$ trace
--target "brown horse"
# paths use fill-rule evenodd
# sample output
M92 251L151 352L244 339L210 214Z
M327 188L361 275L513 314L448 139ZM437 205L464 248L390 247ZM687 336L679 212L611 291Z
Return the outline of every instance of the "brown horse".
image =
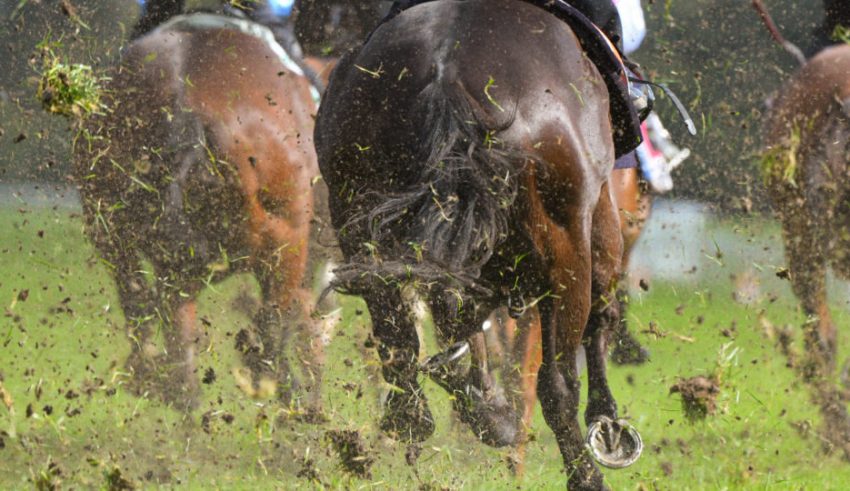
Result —
M837 333L827 305L826 272L829 265L841 277L850 278L850 177L848 171L850 160L850 46L842 44L822 51L810 60L783 86L768 115L765 126L763 164L766 182L782 223L790 281L808 319L805 329L807 347L815 356L815 369L832 370L836 351Z
M603 489L603 477L587 453L578 421L579 384L575 354L583 341L588 347L589 399L585 418L614 453L628 454L632 433L621 427L605 374L605 326L615 325L614 285L621 269L622 237L609 183L614 157L609 98L602 76L584 54L570 27L538 7L515 0L431 1L411 8L378 28L362 48L343 58L332 77L316 122L316 142L321 171L329 187L331 214L347 264L338 271L338 286L363 296L369 308L385 379L392 385L381 426L388 433L407 440L424 440L434 431L433 421L417 378L419 343L410 306L404 301L403 287L410 286L424 291L439 335L446 342L470 338L495 307L536 303L542 325L542 362L538 377L538 391L546 420L556 435L571 489ZM486 393L478 402L487 405Z
M252 327L236 334L236 344L252 374L247 390L259 396L275 391L287 402L296 383L283 348L289 333L296 333L302 357L310 360L306 373L310 408L318 404L323 347L317 321L310 318L312 306L308 254L314 204L312 183L319 173L312 143L313 115L316 109L309 83L275 43L267 29L247 21L208 14L197 14L175 18L133 42L125 50L120 64L107 88L110 111L88 121L75 144L75 176L80 188L88 233L116 281L132 349L127 365L137 391L170 388L162 397L187 410L198 403L197 351L207 347L195 318L195 298L205 286L238 272L252 272L259 282L263 300ZM153 336L161 326L166 350L158 349Z

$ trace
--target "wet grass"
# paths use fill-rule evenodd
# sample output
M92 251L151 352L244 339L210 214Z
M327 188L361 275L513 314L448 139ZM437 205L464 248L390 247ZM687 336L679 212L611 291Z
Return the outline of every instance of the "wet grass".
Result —
M504 464L510 452L483 447L451 417L446 396L432 384L425 382L438 426L436 435L424 444L414 467L405 463L406 446L381 437L378 431L380 385L375 351L363 348L369 323L360 300L346 300L346 316L331 344L323 395L330 422L318 426L287 419L276 405L250 399L237 388L231 369L240 366L232 338L249 320L232 303L245 288L256 295L256 284L247 277L233 278L203 293L198 315L209 321L210 346L198 357L201 371L213 368L216 380L204 385L203 406L188 418L150 397L136 398L123 389L122 367L128 351L120 309L107 267L98 261L82 234L81 219L65 210L0 208L0 305L5 313L0 322L0 377L13 402L14 417L0 404L0 489L16 489L61 482L62 488L120 488L116 473L138 487L184 486L190 489L350 488L409 489L562 489L565 480L555 442L537 409L524 479L516 482ZM612 489L844 489L850 481L850 468L837 453L826 453L818 433L820 417L809 393L765 334L760 313L775 326L803 323L786 284L774 275L778 267L775 225L758 221L710 223L703 257L694 274L675 281L649 281L650 290L635 295L628 319L652 353L652 362L642 367L612 367L609 377L622 412L640 430L646 444L645 455L630 469L605 472ZM681 377L713 374L720 366L723 372L718 414L693 425L686 420L679 396L668 391ZM327 432L356 429L374 461L369 478L345 474ZM756 282L755 303L747 305L733 301L733 292ZM835 302L838 325L848 325L845 305ZM200 423L207 412L209 424Z

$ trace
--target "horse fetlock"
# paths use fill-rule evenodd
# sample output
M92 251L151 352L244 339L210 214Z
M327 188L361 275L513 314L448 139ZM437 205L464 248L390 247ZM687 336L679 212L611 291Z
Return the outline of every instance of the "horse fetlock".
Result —
M617 405L610 393L606 394L592 394L589 398L587 407L585 411L585 421L588 427L595 422L603 419L614 420L618 420L618 414Z
M571 491L607 491L610 489L604 483L602 475L600 471L595 471L592 475L586 478L574 474L569 478L567 488Z
M821 325L822 321L816 320L808 322L804 327L804 340L809 358L804 372L811 376L824 375L833 372L837 347L837 342L834 325Z
M513 445L518 441L520 434L520 418L514 408L508 401L500 387L496 387L483 391L473 386L467 386L465 391L454 391L453 407L458 413L462 421L467 424L479 440L488 445L498 447Z

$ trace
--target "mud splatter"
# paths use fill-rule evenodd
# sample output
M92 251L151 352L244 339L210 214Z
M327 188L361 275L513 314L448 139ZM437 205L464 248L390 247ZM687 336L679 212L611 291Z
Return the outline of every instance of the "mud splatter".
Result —
M681 396L684 412L686 417L689 421L693 422L705 419L707 416L715 414L717 409L716 399L720 392L720 387L712 378L708 378L701 376L697 376L686 379L682 379L670 388L670 394L679 393Z
M371 455L359 432L355 430L331 430L326 432L325 436L331 443L340 460L342 468L346 471L357 476L365 478L371 478L371 473L370 469L375 460Z

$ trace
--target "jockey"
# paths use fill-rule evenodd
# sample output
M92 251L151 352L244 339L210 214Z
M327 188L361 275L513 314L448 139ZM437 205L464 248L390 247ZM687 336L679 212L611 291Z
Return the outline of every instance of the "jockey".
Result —
M644 121L641 129L644 137L643 142L636 150L636 155L643 177L650 185L655 192L662 193L672 190L673 185L671 172L686 159L690 156L690 149L681 149L672 142L670 134L662 124L657 114L651 112ZM644 16L640 0L613 0L622 23L622 50L628 56L639 48L646 34L646 28ZM629 168L618 161L618 168ZM628 155L620 160L627 159Z

